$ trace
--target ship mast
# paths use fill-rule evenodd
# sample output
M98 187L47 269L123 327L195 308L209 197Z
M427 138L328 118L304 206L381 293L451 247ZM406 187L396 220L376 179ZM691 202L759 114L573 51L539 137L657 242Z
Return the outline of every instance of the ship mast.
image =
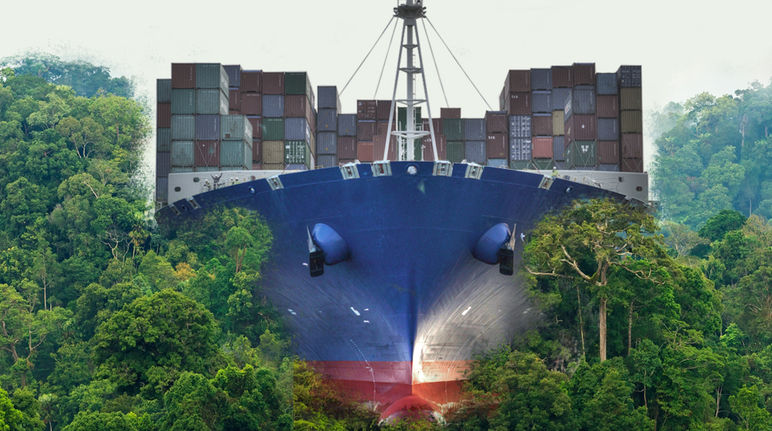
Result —
M422 0L406 0L406 3L400 5L394 9L394 16L403 20L403 25L391 104L386 140L384 148L383 160L388 160L389 145L392 135L396 136L407 145L398 147L398 160L414 160L415 148L415 140L420 139L427 135L431 136L433 156L434 160L438 160L437 148L430 107L428 99L428 94L424 71L420 41L416 24L417 20L425 17L425 8ZM392 130L397 102L406 106L406 125L405 130ZM426 103L426 109L429 120L429 131L421 130L415 120L416 105ZM397 90L400 72L406 73L406 99L396 99ZM415 99L415 78L416 74L420 74L424 92L424 99ZM402 66L402 52L406 50L406 66ZM414 50L418 51L418 65L414 63Z

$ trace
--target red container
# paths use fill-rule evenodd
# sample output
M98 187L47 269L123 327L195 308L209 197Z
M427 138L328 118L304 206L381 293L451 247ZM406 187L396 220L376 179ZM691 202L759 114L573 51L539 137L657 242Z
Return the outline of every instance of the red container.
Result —
M243 92L262 92L262 71L248 71L242 70L240 80L240 90Z
M530 80L531 76L530 68L526 70L509 70L505 84L505 88L507 88L509 92L531 92L531 84Z
M431 139L430 137L423 137L422 142L423 160L430 161L434 161L433 149ZM438 157L439 160L446 160L447 158L446 152L447 147L446 142L446 137L437 135L435 138L437 147Z
M531 92L517 92L515 93L509 93L509 104L508 115L531 115Z
M357 141L372 141L374 136L376 132L376 124L374 121L368 122L362 121L358 121L357 126Z
M390 114L391 100L377 100L377 112L376 116L377 120L382 121L388 121ZM396 116L395 119L396 121Z
M370 162L374 161L374 146L373 142L358 142L356 147L357 151L357 159L361 162Z
M357 100L357 120L377 120L377 102L374 100Z
M619 163L620 158L619 151L619 141L598 141L598 157L599 163L604 164L615 164Z
M253 139L252 146L252 158L253 164L256 163L260 163L261 161L262 149L262 143L260 139Z
M619 113L619 104L618 100L617 95L597 95L596 100L596 111L598 118L617 118Z
M486 125L486 129L487 133L508 133L508 122L506 113L502 113L490 111L487 111L485 115ZM488 157L491 158L496 158L494 157Z
M595 63L573 63L573 86L584 85L596 85L595 70Z
M157 103L157 128L171 128L171 103Z
M284 72L262 72L262 92L265 94L273 94L284 95Z
M339 160L348 159L355 159L357 156L357 143L354 137L346 136L338 136L337 139L337 153Z
M172 69L171 73L172 77L172 88L195 88L196 78L195 70L196 71L195 63L172 63Z
M622 134L621 143L621 154L622 158L635 159L643 159L643 145L642 134Z
M284 117L306 117L308 120L308 105L309 105L307 97L304 95L286 95L284 99Z
M441 108L440 114L441 112L440 118L443 119L460 119L461 117L461 108Z
M240 93L238 89L234 90L232 88L229 92L229 113L237 114L241 112L241 100Z
M374 135L373 138L374 150L374 154L375 160L382 160L383 156L386 139L386 135ZM392 137L390 142L387 159L390 160L396 160L397 156L397 144L396 137Z
M252 166L252 170L262 170L262 163L253 163Z
M194 163L196 167L219 167L219 157L220 153L219 146L219 141L196 141L195 146Z
M573 115L570 119L566 121L566 136L571 140L595 140L597 135L595 115Z
M441 119L436 118L432 119L433 127L435 135L438 136L442 134L442 126ZM429 126L429 119L422 119L422 124L423 130L431 132L431 128ZM427 137L422 138L425 139L431 139Z
M388 129L388 120L384 121L380 121L376 122L376 125L375 134L381 134L385 135L387 133ZM391 129L392 131L396 130L396 122L397 124L396 118L392 124L392 128Z
M626 172L643 172L643 160L639 158L633 159L623 158L621 164L621 171Z
M553 135L552 114L547 114L543 115L532 115L532 136L549 136Z
M532 156L535 160L537 158L544 159L551 159L553 156L552 137L533 137L532 140Z
M552 66L551 70L552 72L552 84L553 88L567 88L573 86L573 70L572 66Z
M262 122L261 117L249 116L248 115L247 120L251 123L253 134L253 139L256 138L262 138L262 128L261 124Z
M488 158L508 158L508 144L507 135L502 133L490 133L486 135L486 153Z
M262 95L259 93L242 93L241 96L241 113L245 115L262 115Z

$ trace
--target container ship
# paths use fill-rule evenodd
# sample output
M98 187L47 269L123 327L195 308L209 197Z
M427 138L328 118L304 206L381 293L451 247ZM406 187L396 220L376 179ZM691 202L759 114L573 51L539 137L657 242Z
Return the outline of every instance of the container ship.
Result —
M390 418L418 410L440 414L460 398L464 375L474 356L511 340L538 322L538 312L528 298L517 269L526 235L542 216L578 199L608 197L645 205L648 199L648 179L642 164L641 66L622 66L614 73L597 73L593 62L507 71L498 109L475 118L462 117L460 108L442 107L439 118L432 118L426 89L418 22L428 17L421 1L409 0L394 9L394 20L403 24L392 100L357 100L356 112L343 113L336 86L320 86L314 91L307 72L272 72L216 63L171 64L171 79L158 79L156 200L159 223L173 223L181 217L193 217L221 204L255 209L274 232L272 256L263 271L263 291L285 317L297 354L350 394ZM405 74L406 98L396 98L400 74ZM423 99L416 98L416 79L423 81Z

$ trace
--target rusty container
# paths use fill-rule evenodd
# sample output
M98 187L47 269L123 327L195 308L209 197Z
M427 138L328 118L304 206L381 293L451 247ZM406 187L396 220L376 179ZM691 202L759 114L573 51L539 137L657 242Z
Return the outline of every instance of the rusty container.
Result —
M196 65L193 63L172 63L171 67L172 83L172 88L187 89L195 88L196 80Z

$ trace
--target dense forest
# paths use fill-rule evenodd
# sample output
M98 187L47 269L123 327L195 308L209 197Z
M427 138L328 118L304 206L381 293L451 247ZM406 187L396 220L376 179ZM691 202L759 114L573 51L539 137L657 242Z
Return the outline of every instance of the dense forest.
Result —
M377 413L350 401L290 352L290 341L279 315L261 293L261 267L271 256L272 235L256 214L228 207L176 226L158 226L153 220L146 189L133 178L150 131L150 120L142 105L106 88L85 93L59 83L77 81L63 64L47 68L66 71L57 79L30 68L4 68L0 74L0 430L423 430L620 430L768 430L772 428L772 235L763 186L771 177L751 165L769 153L744 153L771 147L765 124L772 119L769 87L758 86L721 98L703 95L662 112L659 146L674 146L657 160L655 180L674 183L682 173L675 166L664 180L666 163L686 163L675 155L692 150L705 153L700 167L691 161L691 176L706 187L690 191L694 205L658 185L662 214L654 214L630 205L605 201L580 202L543 220L529 236L522 273L544 317L540 326L508 345L479 357L469 375L466 398L446 413L442 424L423 420L379 425ZM727 159L713 156L731 146L742 174L735 189L724 186L727 199L715 201L709 194ZM729 134L732 122L745 116L745 133ZM95 67L78 76L97 76L104 68ZM721 135L725 146L716 148L712 137Z

